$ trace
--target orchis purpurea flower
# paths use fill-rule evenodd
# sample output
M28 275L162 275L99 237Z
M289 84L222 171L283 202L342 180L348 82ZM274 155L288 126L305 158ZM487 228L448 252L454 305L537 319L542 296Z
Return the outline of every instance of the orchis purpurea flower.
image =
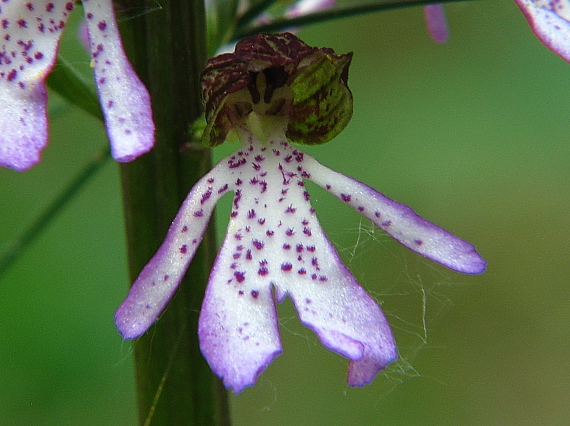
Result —
M161 247L140 274L116 314L116 325L125 339L138 338L155 322L176 290L201 240L216 202L229 191L235 193L226 236L211 273L199 319L199 336L202 353L215 373L236 393L255 383L257 377L281 351L275 302L290 296L303 324L314 331L325 346L349 359L348 384L362 387L398 356L395 342L388 323L376 302L364 291L343 263L318 222L305 185L305 180L311 180L357 211L406 247L459 272L477 274L485 270L485 263L473 246L415 214L413 210L386 197L369 186L329 169L295 147L291 143L319 144L329 141L345 127L352 114L352 96L346 84L351 54L337 56L331 49L311 48L289 32L277 35L263 34L238 42L234 53L220 55L209 61L203 73L203 93L207 122L203 140L209 146L220 145L232 131L242 140L239 152L222 160L194 186L175 218Z
M570 62L570 0L515 0L517 4L525 16L534 33L542 42L545 46L568 62Z
M45 80L56 60L59 42L69 15L74 8L74 1L16 0L3 0L0 4L0 165L20 171L26 170L39 162L41 152L48 142L48 127L46 114L47 94ZM154 126L148 92L132 68L123 50L114 12L112 0L83 0L82 4L87 24L94 75L113 156L118 161L129 161L149 151L154 145Z

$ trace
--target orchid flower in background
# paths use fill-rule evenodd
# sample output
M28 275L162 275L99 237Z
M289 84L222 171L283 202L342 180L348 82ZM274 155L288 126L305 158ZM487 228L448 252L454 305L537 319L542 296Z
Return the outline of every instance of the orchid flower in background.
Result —
M570 63L570 0L515 0L517 4L525 16L536 36L552 51Z
M485 263L473 246L415 214L413 210L386 197L369 186L329 169L294 147L290 143L317 144L328 142L346 126L352 115L352 96L347 86L348 70L352 55L337 55L330 49L311 48L289 32L277 35L262 34L239 42L234 53L219 55L208 62L202 77L207 126L203 138L205 145L215 146L224 142L229 132L235 132L242 143L238 152L222 160L193 187L174 220L162 245L140 274L116 314L116 325L125 339L141 337L157 319L173 295L196 251L217 201L229 191L235 193L226 236L211 273L199 319L199 338L202 352L214 372L236 393L255 383L258 376L281 351L274 297L279 302L290 295L303 324L315 332L326 347L350 359L348 382L350 386L362 386L371 382L376 374L397 358L396 344L388 323L376 302L365 292L345 266L317 220L304 181L311 180L357 211L406 247L458 272L477 274L484 272Z
M36 0L32 1L14 0L1 2L0 9L0 122L0 165L20 171L26 170L39 162L41 152L48 142L48 128L46 112L47 96L45 80L55 63L59 44L68 17L74 8L74 2ZM148 92L133 70L123 50L113 8L113 0L82 0L83 8L87 24L94 75L113 156L118 161L129 161L149 151L154 145L154 127Z
M449 37L448 26L444 8L442 4L432 4L424 7L424 15L428 31L433 40L439 43L445 43Z

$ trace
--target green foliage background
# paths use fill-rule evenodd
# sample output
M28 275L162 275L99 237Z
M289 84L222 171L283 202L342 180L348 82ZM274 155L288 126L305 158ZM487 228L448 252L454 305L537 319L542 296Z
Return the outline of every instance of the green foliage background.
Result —
M305 30L302 35L309 45L333 47L339 53L355 51L349 82L355 98L354 118L344 132L328 145L306 149L324 164L352 176L413 207L418 213L475 244L490 266L482 276L466 276L450 272L403 249L323 191L311 187L316 210L326 230L363 286L380 301L394 328L403 360L365 389L350 389L345 382L347 361L321 347L312 333L299 325L289 301L280 306L284 352L259 379L258 385L231 399L235 425L516 424L567 424L570 420L570 319L569 306L570 246L570 66L540 44L511 0L492 0L446 5L452 36L446 45L437 45L427 37L421 9L416 8L322 24ZM131 343L122 342L113 325L113 313L126 293L128 285L117 165L109 161L90 183L0 280L0 423L24 425L124 425L136 423ZM50 143L39 166L23 174L0 169L0 251L52 200L88 159L107 144L101 125L52 96L50 100ZM74 61L83 72L89 72L88 58ZM218 158L235 148L226 145L216 150ZM218 214L223 230L226 208Z

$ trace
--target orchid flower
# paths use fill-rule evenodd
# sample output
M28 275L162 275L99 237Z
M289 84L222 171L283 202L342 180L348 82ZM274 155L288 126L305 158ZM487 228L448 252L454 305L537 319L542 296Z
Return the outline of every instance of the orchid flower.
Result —
M74 8L74 1L19 0L5 0L0 3L0 123L0 166L9 167L22 172L39 162L41 152L47 144L48 134L46 113L47 95L45 80L56 60L59 42L69 15ZM148 92L133 70L123 50L111 0L82 0L89 36L92 65L114 159L122 162L129 161L149 151L154 143L154 127Z
M524 14L533 31L540 40L552 51L570 63L570 0L515 0L517 4Z
M199 336L202 353L215 373L236 393L255 383L257 377L281 351L275 302L290 296L303 324L314 331L326 347L349 359L348 383L352 386L362 386L371 382L376 375L398 356L395 341L386 319L376 302L366 293L343 263L318 222L304 180L311 180L357 211L406 247L458 272L477 274L484 271L485 263L473 246L419 216L410 208L386 197L369 186L329 169L295 147L291 143L319 144L329 141L345 127L352 115L352 96L347 86L348 69L352 54L337 55L330 49L311 48L289 32L277 35L262 34L239 42L234 53L222 54L209 61L203 73L203 93L207 122L203 140L210 147L225 141L229 132L235 132L242 143L238 152L222 160L193 187L174 220L162 245L140 274L116 314L116 325L125 339L138 338L155 322L173 295L196 251L217 201L229 191L235 193L226 236L211 273L199 319Z

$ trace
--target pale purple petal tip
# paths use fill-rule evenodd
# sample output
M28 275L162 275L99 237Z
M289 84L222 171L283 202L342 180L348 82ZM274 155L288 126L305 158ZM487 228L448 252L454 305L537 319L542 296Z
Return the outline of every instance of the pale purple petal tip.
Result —
M269 281L259 276L252 270L238 268L236 252L244 252L247 245L244 240L237 240L230 229L240 229L237 224L230 223L224 243L213 267L200 314L198 330L201 350L213 371L222 378L225 386L232 389L237 394L246 387L255 384L258 377L281 351L281 345L279 336L277 316ZM251 259L245 267L258 264Z
M525 16L536 36L552 51L570 63L570 1L566 0L515 0L517 4Z
M46 110L47 97L44 83L40 82L32 88L26 91L15 88L4 87L4 83L0 82L0 122L0 166L11 168L18 171L25 171L39 162L41 152L48 142Z
M351 386L362 386L372 382L375 376L397 358L396 344L388 322L378 305L363 289L344 265L322 230L313 226L314 243L321 259L326 259L326 262L319 262L319 273L326 281L308 279L297 283L283 282L283 287L287 288L298 312L301 322L316 333L324 346L350 359L347 383Z
M154 146L154 126L149 94L129 63L122 46L111 0L92 0L83 3L88 30L94 67L95 78L109 138L111 143L112 155L117 161L128 162L149 151Z
M432 5L424 6L424 14L427 28L432 39L438 43L444 43L448 40L449 34L447 21L443 5L439 4Z
M73 8L73 2L53 2L41 1L29 2L14 1L2 3L0 10L0 112L0 166L9 167L19 171L27 170L41 160L39 155L48 142L47 132L45 79L55 62L59 40L69 13Z
M143 334L157 319L175 292L187 269L203 237L215 204L227 189L224 185L216 182L213 176L215 169L196 184L181 207L169 230L164 242L151 260L144 268L131 288L127 297L115 314L116 324L121 335L126 339L134 339Z
M479 274L485 271L486 263L477 252L474 246L419 216L409 207L390 199L369 186L329 169L315 161L311 166L313 168L312 179L318 184L373 222L374 224L406 247L424 256L458 272L470 274Z

